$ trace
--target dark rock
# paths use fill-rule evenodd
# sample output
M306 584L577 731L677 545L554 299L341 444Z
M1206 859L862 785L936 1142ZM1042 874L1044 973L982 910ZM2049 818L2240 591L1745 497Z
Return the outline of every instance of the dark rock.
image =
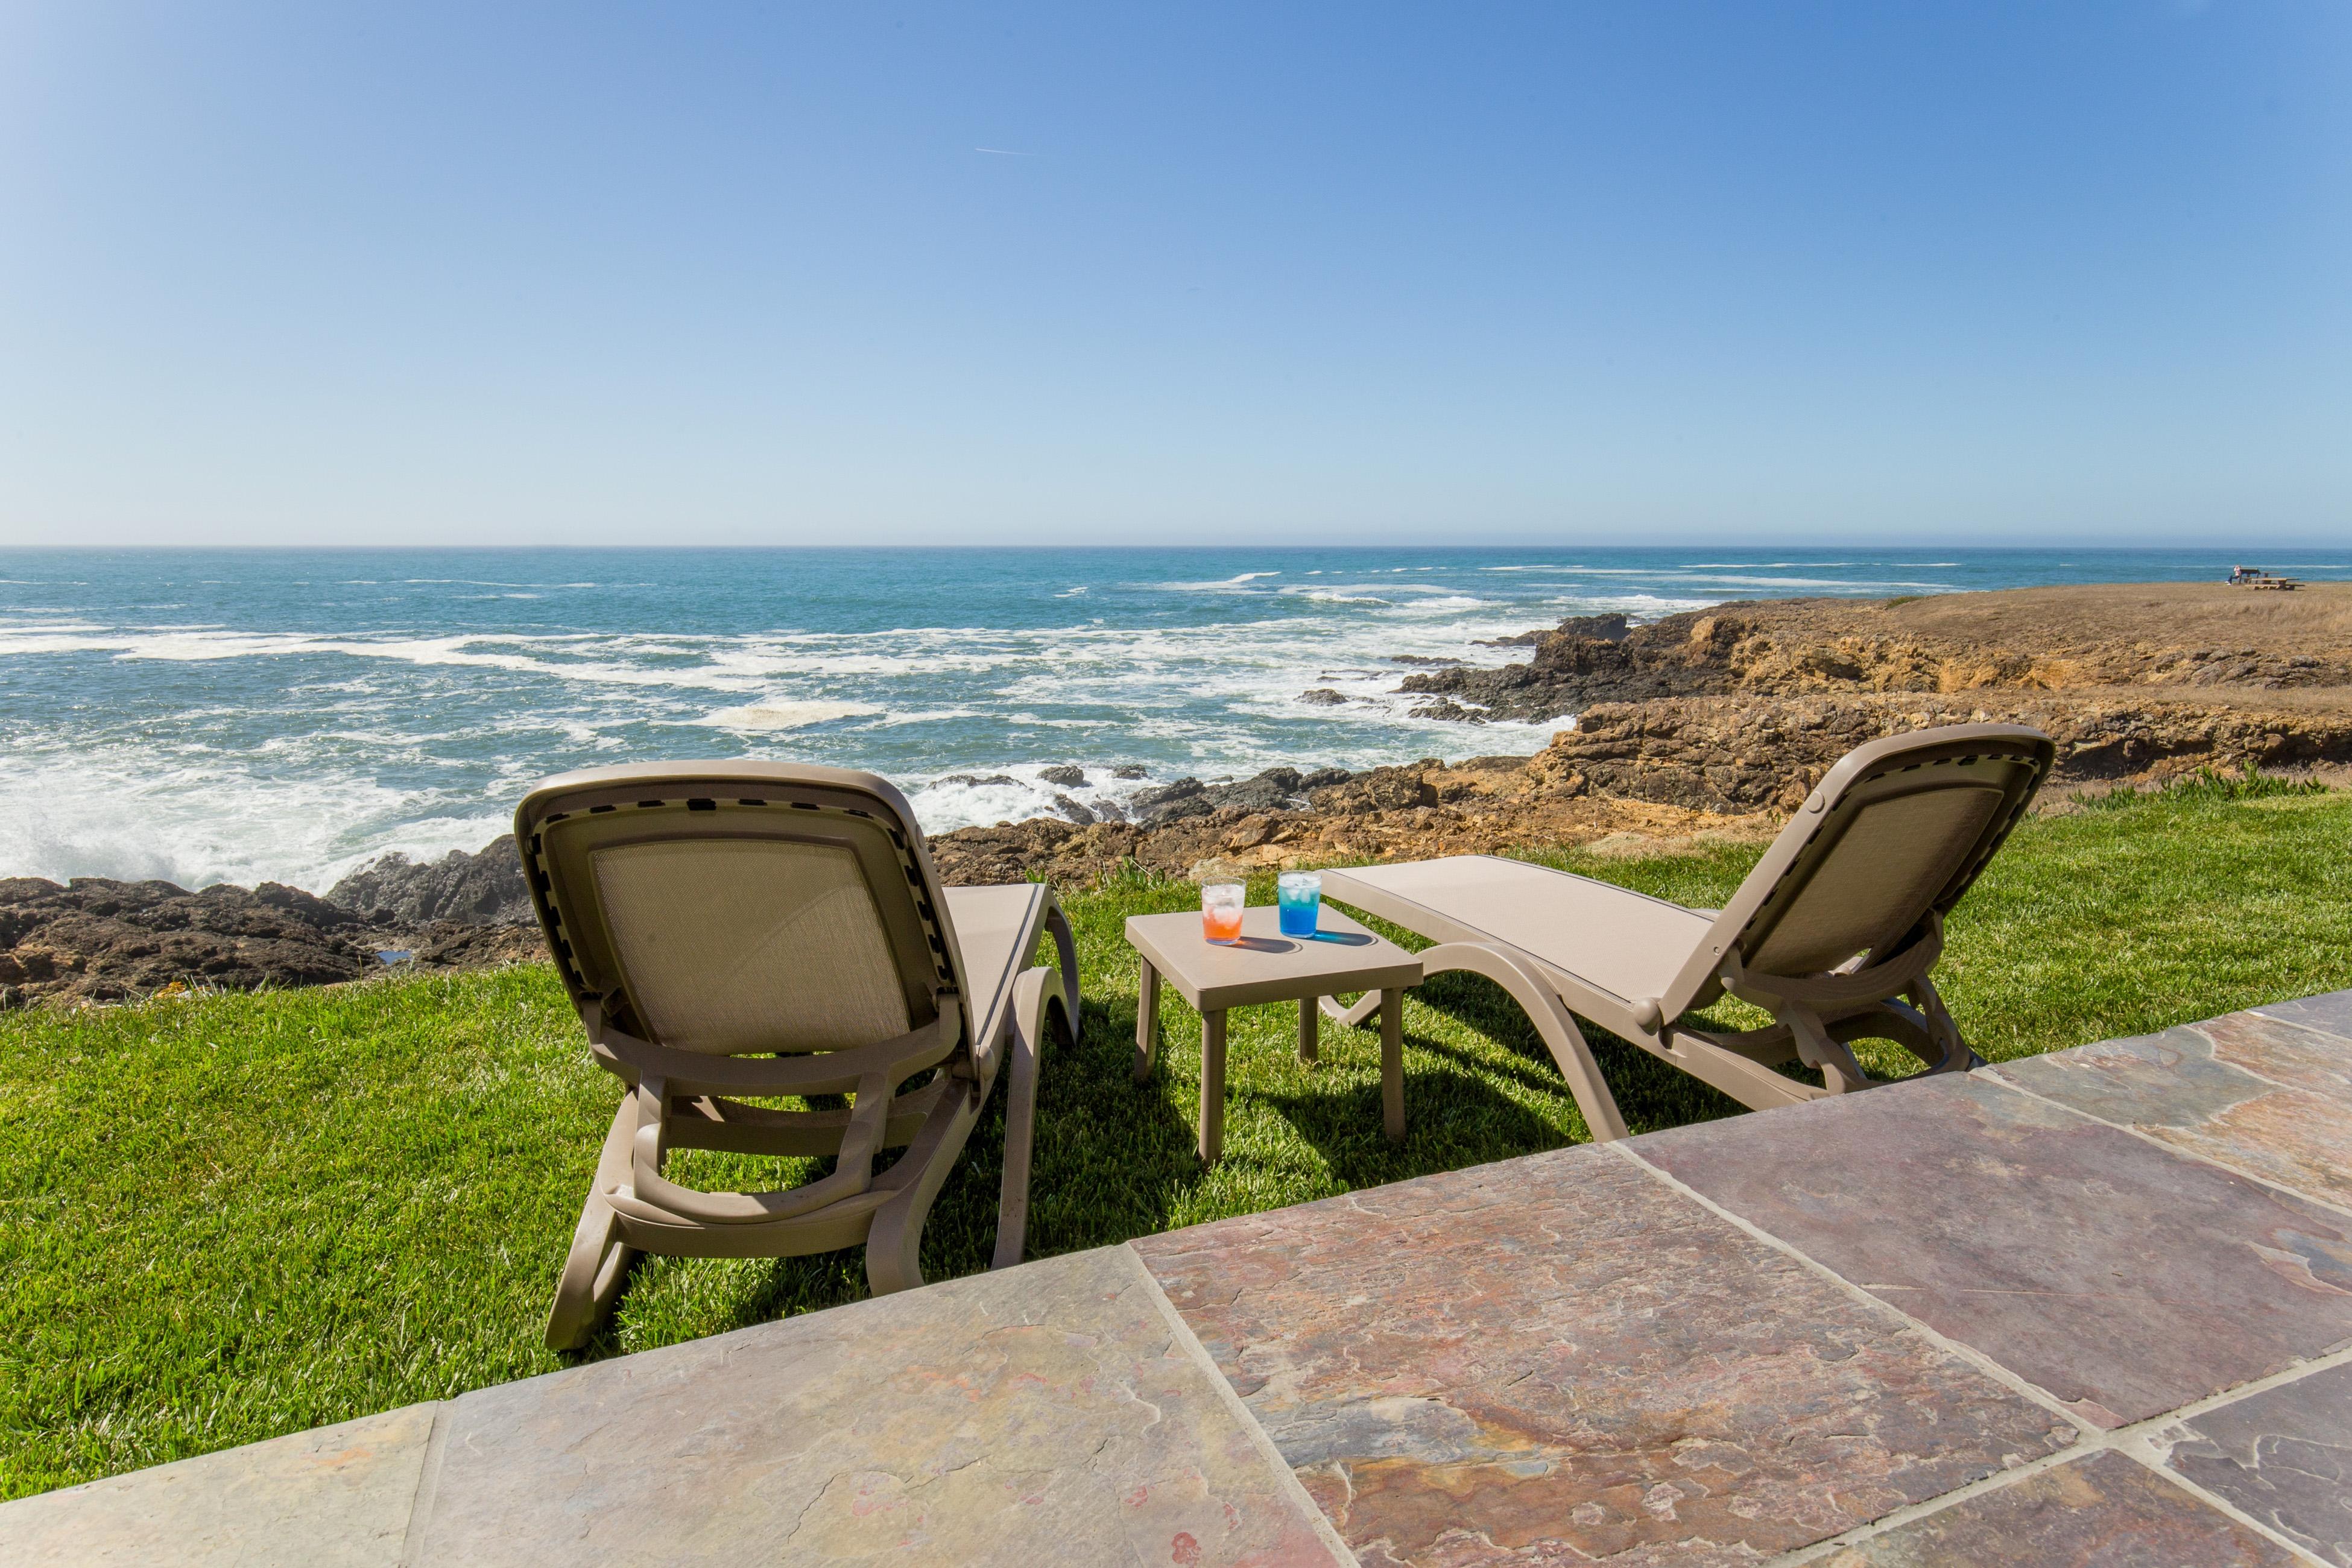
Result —
M512 835L507 835L473 855L455 850L438 861L415 863L401 853L390 854L346 876L327 894L327 901L366 915L415 925L444 919L478 923L526 923L535 919Z
M1099 821L1108 823L1124 823L1127 819L1127 813L1115 802L1107 799L1095 802L1090 808Z
M221 883L193 892L167 882L82 878L65 885L36 878L0 879L0 1008L40 1003L68 1004L129 1001L174 988L251 990L344 982L383 972L383 952L406 951L416 967L458 967L544 957L543 945L509 836L470 856L460 852L422 866L391 855L342 880L329 900L284 884L264 883L253 889Z
M1192 816L1205 816L1221 812L1232 815L1302 808L1309 790L1329 787L1351 777L1344 770L1326 769L1308 775L1288 766L1276 766L1243 781L1209 784L1189 776L1168 785L1138 793L1129 803L1131 818L1139 826L1154 826Z
M1129 801L1129 816L1138 825L1153 826L1188 816L1207 815L1214 810L1216 804L1207 797L1207 787L1197 778L1187 776L1166 785L1138 792Z
M975 786L1007 785L1016 785L1021 782L1006 774L978 775L968 773L956 773L944 776L934 782L941 784L956 784Z
M101 1002L131 999L171 986L237 988L309 984L357 978L372 965L373 952L352 938L361 922L352 914L295 889L272 884L253 891L223 885L192 893L160 880L131 883L89 877L61 886L36 879L13 879L0 884L0 985L12 986L21 1001Z
M1600 615L1566 618L1556 627L1554 635L1569 637L1616 642L1626 641L1631 630L1628 618L1623 613L1612 612ZM1542 634L1534 634L1530 639L1538 644L1544 639Z
M467 968L538 960L547 957L543 936L537 924L471 924L460 921L439 921L415 935L411 962L419 968Z
M1408 675L1397 690L1430 694L1443 699L1412 710L1413 716L1476 723L1496 720L1539 721L1569 716L1589 702L1713 694L1731 689L1735 683L1727 656L1746 630L1746 623L1720 610L1672 616L1650 626L1633 629L1622 613L1568 618L1554 627L1486 644L1535 647L1531 661L1492 668L1455 668Z
M1137 840L1137 829L1109 824L1082 828L1055 817L1040 817L1020 823L960 829L932 837L929 843L937 870L948 885L987 885L1024 880L1032 868L1048 865L1075 839L1089 847L1082 858L1115 865Z
M1435 789L1425 781L1423 773L1444 765L1437 759L1426 759L1411 766L1377 768L1351 775L1341 784L1317 788L1310 797L1314 810L1335 815L1354 815L1384 810L1410 809L1438 804Z
M1053 798L1055 808L1065 818L1081 826L1093 825L1097 819L1097 814L1085 805L1065 794L1056 793Z
M1465 661L1455 658L1406 654L1388 657L1388 662L1402 665L1428 668L1451 668L1462 666Z
M1244 811L1265 811L1281 808L1298 799L1303 776L1296 768L1281 766L1265 770L1247 780L1211 787L1205 795L1220 809L1238 808Z
M1120 780L1130 780L1140 779L1148 776L1148 770L1140 765L1129 763L1118 766L1113 771L1112 777Z
M360 923L352 910L294 887L274 882L264 882L253 889L254 900L320 930L340 930ZM511 846L511 836L501 843ZM205 889L209 894L218 889Z
M1068 787L1084 786L1087 781L1083 770L1075 765L1063 764L1042 768L1040 776L1045 782Z
M1300 694L1298 700L1314 705L1328 706L1343 704L1349 700L1344 695L1334 689L1326 688L1310 689Z
M1496 638L1477 640L1473 646L1496 647L1539 647L1555 638L1617 643L1625 641L1633 631L1627 616L1619 611L1596 615L1567 617L1552 628L1538 628ZM1398 658L1393 662L1428 662L1432 661Z

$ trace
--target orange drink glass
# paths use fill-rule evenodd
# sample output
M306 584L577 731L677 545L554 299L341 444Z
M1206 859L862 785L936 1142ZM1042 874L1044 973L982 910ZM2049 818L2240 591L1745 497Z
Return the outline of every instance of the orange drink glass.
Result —
M1245 901L1245 886L1236 883L1204 884L1202 890L1202 905L1205 940L1212 943L1231 944L1239 941L1242 933L1243 911Z

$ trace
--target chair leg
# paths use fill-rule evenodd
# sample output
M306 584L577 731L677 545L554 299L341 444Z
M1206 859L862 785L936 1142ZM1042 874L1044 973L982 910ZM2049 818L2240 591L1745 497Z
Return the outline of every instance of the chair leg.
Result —
M1622 1116L1577 1024L1553 986L1507 952L1482 943L1456 942L1433 946L1422 953L1424 976L1452 970L1480 973L1503 987L1524 1010L1556 1061L1595 1142L1611 1141L1629 1135Z
M1402 1142L1405 1136L1406 1127L1402 1079L1402 1011L1405 991L1401 987L1391 987L1382 994L1381 1051L1384 1134L1392 1142ZM1310 1022L1315 1015L1307 1010L1303 1015Z
M1043 923L1055 941L1060 974L1060 984L1071 1043L1076 1045L1082 1027L1082 1005L1080 973L1074 934L1066 913L1049 891Z
M1906 993L1928 1025L1930 1036L1942 1049L1942 1058L1929 1066L1928 1072L1969 1071L1986 1065L1983 1059L1969 1046L1929 977L1923 974Z
M1344 1026L1358 1027L1381 1005L1381 992L1365 992L1354 1005L1342 1005L1334 997L1327 996L1317 999L1321 1012Z
M920 1162L915 1178L875 1213L866 1241L866 1262L870 1293L877 1297L922 1285L919 1257L921 1234L930 1208L949 1175L984 1103L984 1097L952 1093L942 1099L891 1173L909 1161Z
M1045 1029L1053 1015L1060 1014L1066 1039L1076 1040L1071 1006L1064 1001L1057 981L1048 971L1034 968L1016 980L1013 1002L1013 1055L1009 1078L998 1230L991 1268L1001 1268L1020 1263L1024 1250L1034 1128L1035 1100Z
M1790 1004L1783 1008L1780 1020L1790 1027L1801 1062L1821 1072L1826 1088L1832 1095L1851 1092L1871 1086L1871 1081L1845 1043L1835 1038L1817 1014L1801 1005Z
M546 1330L546 1342L556 1351L578 1350L593 1337L614 1306L635 1250L618 1239L616 1215L602 1195L608 1187L628 1180L631 1149L637 1124L637 1099L633 1091L625 1095L600 1155L598 1166L558 1283Z

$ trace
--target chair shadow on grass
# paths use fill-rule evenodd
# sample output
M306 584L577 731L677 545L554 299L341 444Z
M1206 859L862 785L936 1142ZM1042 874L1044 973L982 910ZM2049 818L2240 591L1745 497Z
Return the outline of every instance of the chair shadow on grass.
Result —
M1631 1132L1639 1133L1741 1114L1748 1109L1727 1095L1586 1020L1578 1021ZM1434 976L1412 994L1418 1002L1490 1038L1536 1068L1551 1090L1566 1100L1570 1092L1549 1051L1519 1005L1499 985L1481 975L1454 970Z
M1304 1090L1259 1089L1255 1096L1261 1105L1283 1118L1298 1139L1318 1152L1339 1185L1356 1190L1554 1148L1568 1142L1557 1129L1480 1075L1447 1059L1433 1069L1428 1058L1450 1056L1444 1044L1407 1032L1406 1134L1403 1143L1391 1143L1382 1131L1382 1092L1377 1078L1340 1083L1311 1082Z
M1749 1107L1591 1022L1578 1021L1630 1130L1634 1134L1749 1113ZM1413 994L1416 999L1493 1039L1542 1068L1559 1093L1568 1092L1538 1034L1516 1002L1496 983L1467 972L1449 972L1433 978ZM1923 1065L1896 1044L1865 1039L1853 1046L1867 1071L1882 1081L1916 1075ZM1697 1027L1733 1031L1754 1025L1761 1015L1744 1020L1712 1016L1720 1008L1710 1008L1691 1016ZM1818 1083L1818 1076L1792 1064L1779 1070L1802 1082Z

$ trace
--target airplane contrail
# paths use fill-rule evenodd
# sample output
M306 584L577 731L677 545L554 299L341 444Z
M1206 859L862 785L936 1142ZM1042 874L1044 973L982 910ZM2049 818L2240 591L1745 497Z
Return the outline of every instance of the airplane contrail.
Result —
M1036 155L1029 153L989 147L974 147L976 153L997 155L1026 157Z

